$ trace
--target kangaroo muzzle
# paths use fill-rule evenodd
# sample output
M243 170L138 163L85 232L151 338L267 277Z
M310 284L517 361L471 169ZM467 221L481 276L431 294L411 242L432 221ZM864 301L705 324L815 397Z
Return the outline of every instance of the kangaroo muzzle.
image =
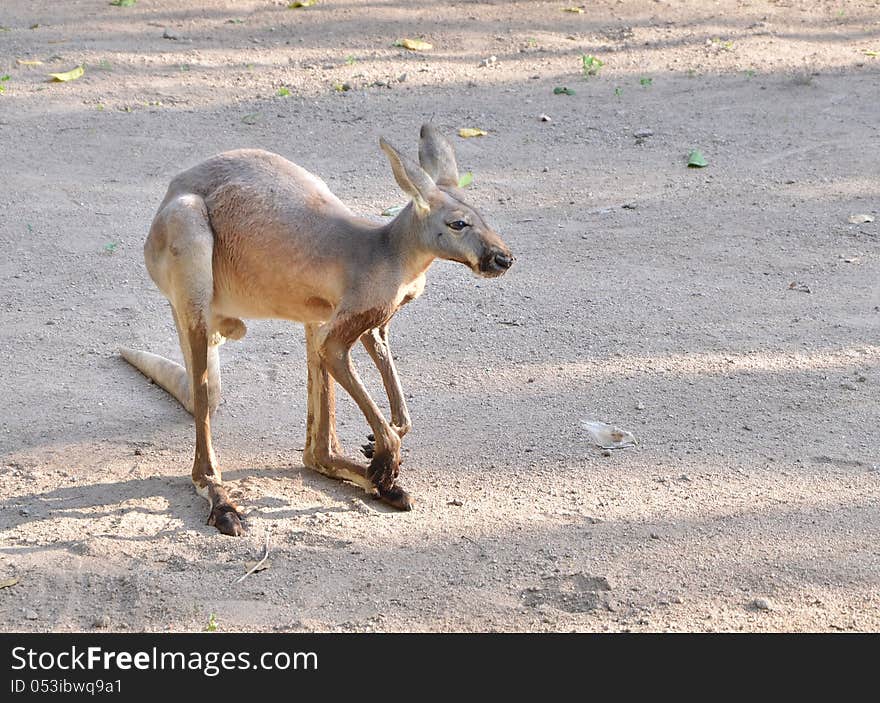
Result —
M514 263L515 259L509 252L494 248L487 251L480 260L479 269L481 274L486 277L496 277L504 274Z

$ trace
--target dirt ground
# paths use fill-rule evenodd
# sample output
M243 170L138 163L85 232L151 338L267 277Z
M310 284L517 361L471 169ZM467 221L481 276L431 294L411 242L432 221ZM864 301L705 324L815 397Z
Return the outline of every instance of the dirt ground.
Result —
M7 1L0 15L0 200L0 359L0 582L0 622L10 631L201 631L213 619L219 631L649 631L879 630L880 609L880 2L591 1L577 14L561 2L447 2L330 0L296 11L279 2L140 0L131 8L100 1ZM404 199L377 144L380 134L414 156L420 124L431 120L454 140L462 170L475 174L469 195L517 254L516 266L501 280L481 280L456 263L435 263L424 296L397 317L391 333L415 428L405 441L404 483L419 502L413 513L393 513L360 491L302 468L306 370L302 327L278 321L252 321L246 339L222 347L224 400L214 419L214 439L225 477L247 514L247 533L234 540L205 525L207 505L191 488L193 421L172 399L117 357L119 344L180 358L169 308L144 271L142 243L167 183L176 173L221 150L248 146L274 150L319 175L356 211L373 216ZM607 420L636 434L639 445L605 455L589 442L582 420ZM340 433L353 455L368 429L353 403L340 394ZM270 568L235 584L270 531ZM376 399L385 397L363 350L356 360ZM85 65L85 76L67 83L48 83L47 74ZM415 53L391 44L402 37L425 39L434 48ZM583 76L582 54L604 61L596 76ZM454 135L461 126L485 128L489 136L466 140ZM686 168L689 150L701 149L709 167ZM879 219L852 225L860 213Z

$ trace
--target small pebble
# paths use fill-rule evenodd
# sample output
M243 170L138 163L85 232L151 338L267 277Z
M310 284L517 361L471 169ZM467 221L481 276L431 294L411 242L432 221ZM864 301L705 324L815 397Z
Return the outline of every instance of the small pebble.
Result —
M94 628L101 629L105 629L109 627L111 623L109 616L105 615L100 615L95 617L92 624Z
M550 122L552 121L550 117L546 114L542 113L539 117L540 121L545 122Z
M37 612L31 609L24 609L23 613L25 618L29 620L36 620L40 618Z
M774 609L773 603L769 599L763 598L757 598L752 601L752 604L755 609L762 611L770 611Z
M634 132L633 136L638 139L644 139L653 136L653 131L649 129L637 130L639 131Z

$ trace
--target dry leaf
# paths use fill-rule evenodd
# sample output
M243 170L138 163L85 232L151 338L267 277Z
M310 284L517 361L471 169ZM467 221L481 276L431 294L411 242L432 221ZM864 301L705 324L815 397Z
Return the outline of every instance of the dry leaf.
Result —
M23 66L34 66L43 65L43 62L39 60L34 60L16 59L16 64Z
M78 66L66 72L48 74L55 82L66 82L78 79L84 74L84 70L83 66Z
M245 563L246 570L250 573L256 573L268 569L270 565L270 561L264 561L260 562L254 561L249 561Z
M299 0L301 1L292 2L287 5L288 9L296 9L310 7L316 5L318 0Z
M874 217L870 215L866 214L855 214L848 217L848 222L852 224L860 224L869 223L874 221Z
M460 128L458 131L459 136L463 138L469 138L482 136L486 136L488 133L484 130L477 128Z
M0 582L0 589L4 589L13 586L19 582L18 578L13 577L13 578L6 579Z
M393 46L398 46L414 51L426 51L433 48L431 44L417 39L404 38L395 42Z
M566 12L572 13L583 14L584 13L584 9L580 7L566 7L568 8L563 8L563 11Z
M596 445L604 449L614 449L630 447L635 445L637 441L631 433L603 422L583 420L583 427L588 431Z

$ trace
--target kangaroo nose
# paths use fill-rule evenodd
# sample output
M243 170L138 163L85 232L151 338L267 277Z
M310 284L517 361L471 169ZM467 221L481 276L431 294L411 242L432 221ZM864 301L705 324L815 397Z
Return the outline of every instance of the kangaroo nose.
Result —
M509 269L512 265L514 261L513 257L506 254L500 253L496 253L494 257L494 262L496 266L500 268L505 270Z

